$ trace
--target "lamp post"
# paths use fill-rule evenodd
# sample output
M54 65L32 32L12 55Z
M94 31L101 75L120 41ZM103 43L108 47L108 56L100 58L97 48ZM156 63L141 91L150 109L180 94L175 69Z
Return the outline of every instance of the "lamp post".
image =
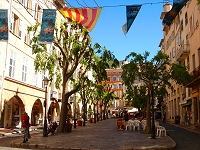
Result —
M49 81L49 80L46 76L43 80L45 88L45 97L44 106L45 110L44 121L43 136L46 137L48 136L47 131L47 124L46 111L47 95L47 88Z
M154 90L153 92L153 87L154 79L152 78L150 79L151 87L151 98L152 112L152 126L151 137L152 139L156 139L155 131L155 127L154 116L154 98L153 94Z
M76 95L74 95L74 128L76 128Z

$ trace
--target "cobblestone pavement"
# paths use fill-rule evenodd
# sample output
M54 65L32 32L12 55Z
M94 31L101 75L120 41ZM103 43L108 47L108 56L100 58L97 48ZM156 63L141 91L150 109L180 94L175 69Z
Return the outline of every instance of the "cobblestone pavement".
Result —
M116 123L117 119L109 119L101 121L95 123L87 123L86 126L79 126L74 129L73 127L72 132L68 133L59 133L54 135L50 135L47 137L43 137L41 133L36 136L32 136L27 143L22 143L22 139L18 139L11 142L11 147L27 148L32 149L30 148L62 149L68 149L72 150L72 149L76 150L81 149L88 150L92 150L96 149L101 150L130 150L149 149L153 150L160 149L158 150L165 149L165 150L169 149L171 150L176 148L176 143L169 136L163 137L158 137L155 139L150 139L151 134L147 134L143 131L133 131L117 130Z
M160 125L164 126L167 130L167 134L176 142L176 150L200 150L200 145L199 141L200 137L200 129L193 126L185 126L180 124L168 123L164 123L160 122Z

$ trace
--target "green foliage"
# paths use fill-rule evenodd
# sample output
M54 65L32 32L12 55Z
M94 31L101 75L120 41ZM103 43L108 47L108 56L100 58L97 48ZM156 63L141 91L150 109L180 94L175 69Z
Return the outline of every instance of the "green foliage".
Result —
M177 84L186 84L192 80L192 76L189 74L190 73L184 70L188 69L184 66L179 65L175 64L172 65L172 71L173 69L172 73L172 77L175 79L176 79Z
M185 67L175 64L171 64L168 56L165 54L159 51L156 56L155 56L150 60L148 60L149 53L145 51L144 55L134 53L134 52L130 53L126 58L129 62L129 63L123 66L122 78L127 88L126 94L126 98L131 102L133 106L142 108L146 106L147 96L149 90L150 92L151 88L151 80L156 81L156 84L154 81L154 96L160 98L158 99L162 99L159 97L164 97L167 92L166 89L168 87L172 87L170 83L174 80L176 83L180 84L184 84L188 82L190 78L190 76Z
M200 0L197 0L199 6L200 3Z

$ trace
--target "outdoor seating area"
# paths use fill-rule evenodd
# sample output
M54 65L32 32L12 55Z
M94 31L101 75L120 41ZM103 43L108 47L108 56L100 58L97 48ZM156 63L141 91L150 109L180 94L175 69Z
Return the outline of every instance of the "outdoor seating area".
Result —
M126 123L125 120L123 118L119 118L116 122L116 125L118 130L133 131L138 131L142 130L144 131L146 130L147 122L145 119L142 119L141 121L138 119L129 119ZM155 120L155 123L154 121L155 126L156 136L160 137L165 136L166 136L166 131L165 127L159 125L159 122Z

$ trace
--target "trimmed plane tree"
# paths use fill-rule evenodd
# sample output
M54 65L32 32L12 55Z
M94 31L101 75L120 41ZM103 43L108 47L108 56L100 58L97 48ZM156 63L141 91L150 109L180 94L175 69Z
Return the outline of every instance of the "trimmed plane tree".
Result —
M32 51L36 56L35 63L34 61L35 66L35 70L39 72L48 72L48 76L52 82L54 76L56 77L55 82L54 80L57 89L62 88L62 103L59 123L58 132L65 132L65 128L67 115L68 110L67 109L68 100L71 95L77 92L81 89L81 83L75 79L73 75L77 69L78 78L80 79L85 77L88 70L92 67L90 66L93 62L94 56L100 52L99 50L95 51L95 45L92 49L91 39L87 30L81 25L74 22L67 21L63 21L61 24L56 26L55 32L55 36L53 41L51 50L47 50L47 45L39 42L39 35L38 31L41 24L37 24L29 28L29 32L33 32L33 37L31 47L32 45ZM74 86L69 89L68 87L70 84Z
M143 83L142 86L145 86L147 96L146 103L147 109L146 107L147 112L146 116L147 120L147 124L146 133L149 134L151 133L151 124L150 107L151 93L153 89L154 95L155 96L162 90L163 97L166 93L166 87L173 88L170 82L174 81L179 84L185 84L189 81L191 77L185 67L178 64L171 63L171 62L168 56L160 51L151 59L148 58L150 53L146 51L143 55L132 52L126 58L129 62L129 63L123 66L122 78L126 87L127 87L126 93L128 101L132 101L134 105L135 101L140 101L140 99L134 99L134 93L133 92L138 89L134 89L136 80L139 83ZM152 80L156 81L156 86L160 88L156 88L152 89L154 83L151 83Z

